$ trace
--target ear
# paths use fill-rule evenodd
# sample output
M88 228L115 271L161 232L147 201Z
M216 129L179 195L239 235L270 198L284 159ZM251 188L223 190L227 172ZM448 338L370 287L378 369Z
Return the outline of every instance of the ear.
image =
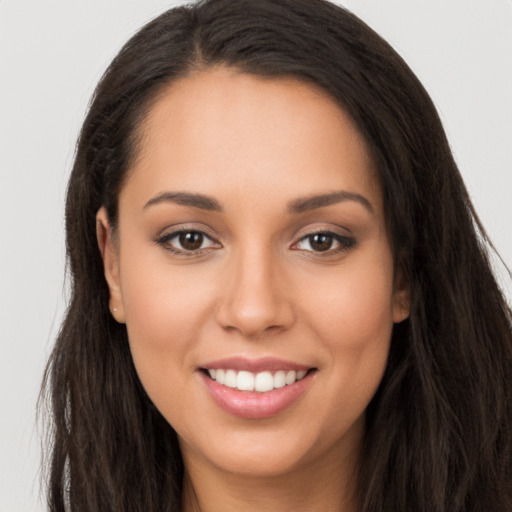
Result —
M96 214L96 230L99 249L103 260L104 274L109 288L110 296L109 304L110 310L115 320L121 323L125 323L125 315L120 284L119 263L119 256L118 249L113 239L114 238L113 231L110 225L105 207L101 207Z
M394 285L393 300L393 323L400 323L409 317L410 311L410 285L402 268L397 268Z

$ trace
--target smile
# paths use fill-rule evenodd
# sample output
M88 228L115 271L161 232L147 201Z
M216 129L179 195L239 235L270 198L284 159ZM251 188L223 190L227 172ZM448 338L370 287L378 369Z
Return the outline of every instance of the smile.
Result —
M224 386L242 391L254 391L264 393L290 385L304 378L307 374L307 370L301 370L297 371L293 370L264 371L256 373L242 370L238 371L234 369L207 369L209 376L218 383Z
M264 419L280 414L289 408L303 396L312 384L318 373L318 368L274 358L266 358L254 360L234 357L221 360L208 362L198 369L203 382L213 401L226 412L232 415L247 419Z

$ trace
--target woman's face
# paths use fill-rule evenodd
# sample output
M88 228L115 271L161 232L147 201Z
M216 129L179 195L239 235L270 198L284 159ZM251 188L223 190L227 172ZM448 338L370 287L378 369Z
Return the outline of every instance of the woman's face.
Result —
M395 283L393 259L385 224L382 195L368 148L349 117L330 98L311 86L291 79L265 79L215 68L183 79L170 86L154 105L141 129L140 151L119 198L119 224L117 237L102 237L109 229L104 209L98 213L100 240L115 319L126 323L132 355L141 382L157 408L177 432L185 461L249 475L276 475L316 464L329 464L357 456L364 429L364 413L381 380L386 364L393 324L407 317L407 290Z

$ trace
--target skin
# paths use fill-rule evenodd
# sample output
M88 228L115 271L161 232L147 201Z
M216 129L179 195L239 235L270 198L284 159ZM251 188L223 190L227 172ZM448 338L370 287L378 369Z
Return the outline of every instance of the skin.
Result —
M139 152L119 197L119 229L113 234L103 207L98 213L98 238L111 295L111 309L116 320L126 323L134 362L141 381L152 401L178 433L186 469L184 511L210 511L355 510L352 495L364 430L365 410L381 380L385 368L393 325L408 317L408 291L395 268L385 224L382 194L367 146L350 118L322 91L293 79L265 79L215 67L178 80L162 93L143 124ZM230 414L216 404L208 392L198 368L206 362L233 356L249 358L276 357L315 368L305 392L289 407L268 419L246 419ZM207 210L161 198L167 192L203 193L216 200L223 211ZM296 200L343 190L353 195L322 206L294 213L289 207ZM172 231L181 228L203 232L207 235L200 250L185 251ZM342 237L327 250L319 251L310 235L320 231Z

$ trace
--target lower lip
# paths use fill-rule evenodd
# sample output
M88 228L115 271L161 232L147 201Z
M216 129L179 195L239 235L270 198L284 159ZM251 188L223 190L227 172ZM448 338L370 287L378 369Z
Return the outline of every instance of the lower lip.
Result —
M246 419L259 419L268 418L276 415L285 410L298 400L307 389L312 381L314 372L309 372L306 376L292 384L268 392L242 391L222 385L209 377L202 372L200 372L202 378L213 399L222 409L231 414Z

